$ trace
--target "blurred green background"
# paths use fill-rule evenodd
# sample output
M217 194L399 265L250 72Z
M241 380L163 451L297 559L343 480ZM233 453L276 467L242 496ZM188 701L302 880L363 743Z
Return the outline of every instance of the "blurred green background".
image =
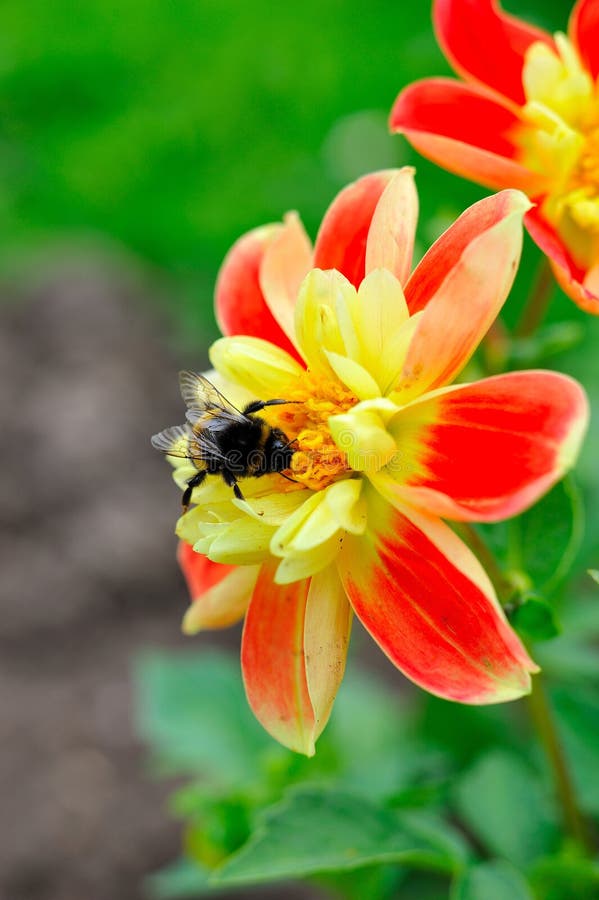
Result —
M481 191L417 159L401 138L387 135L386 118L398 90L412 79L450 71L432 37L429 3L344 0L307 0L297 5L221 0L27 0L3 0L0 45L0 219L4 238L0 264L9 266L27 250L61 240L104 238L123 246L169 276L172 315L185 333L201 328L206 342L215 335L210 299L217 267L234 239L252 226L279 219L287 209L299 209L312 236L333 194L348 181L371 169L416 162L422 201L422 238L426 242L458 211L481 195ZM554 30L565 25L569 4L563 0L531 0L506 5L526 18Z

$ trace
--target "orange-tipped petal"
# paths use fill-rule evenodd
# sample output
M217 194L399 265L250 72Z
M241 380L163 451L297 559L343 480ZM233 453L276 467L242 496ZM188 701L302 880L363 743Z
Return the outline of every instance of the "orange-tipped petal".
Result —
M508 294L516 272L522 245L522 219L530 204L526 197L518 191L504 191L473 205L442 235L424 257L406 286L406 299L412 313L425 309L412 339L398 388L398 402L404 402L428 390L448 384L463 368L496 317Z
M596 0L579 0L572 11L569 27L569 33L580 54L583 61L591 73L594 80L599 76L599 6Z
M599 315L599 259L593 268L587 272L575 263L571 255L556 231L541 214L539 208L535 207L526 214L525 224L531 236L548 258L557 281L564 292L579 306L584 310L592 314Z
M433 19L438 41L455 70L467 78L472 78L490 87L519 104L525 101L522 83L522 69L526 50L534 42L541 41L553 47L553 41L547 33L503 11L496 0L434 0Z
M335 571L331 566L312 578L282 585L274 582L275 565L269 563L263 566L252 597L245 621L241 657L244 680L249 703L255 715L267 731L278 741L291 749L309 756L314 754L316 740L326 725L336 693L343 675L351 622L350 608Z
M292 343L295 343L294 310L300 285L311 267L312 249L309 239L297 214L289 213L285 218L284 225L267 245L261 264L259 276L260 285L267 304L274 318Z
M418 215L418 197L414 182L414 170L408 166L398 172L386 187L375 209L367 239L365 267L366 274L378 268L386 269L394 275L402 285L406 283L411 271L413 249Z
M178 547L177 558L187 584L192 602L183 620L183 631L188 634L194 634L201 630L223 628L234 624L242 618L245 612L258 575L259 566L249 566L239 567L215 563L201 554L194 551L192 546L181 540Z
M246 335L264 338L279 346L298 358L296 350L273 316L264 298L259 278L262 261L269 244L273 241L282 229L282 225L274 224L252 230L238 240L227 254L219 272L215 292L215 309L217 321L224 336Z
M451 530L439 520L410 511L403 514L377 495L370 503L369 530L364 537L347 536L338 563L341 577L356 615L390 659L403 673L421 687L443 698L471 704L488 704L517 698L530 691L530 673L537 668L508 624L498 604L489 581L477 560Z
M519 150L514 138L522 124L516 112L494 93L480 86L464 84L448 78L432 78L412 83L400 93L391 112L390 127L392 131L403 133L414 147L424 156L442 167L493 189L508 187L519 188L532 195L538 194L545 187L546 178L531 171L517 161Z
M417 442L418 468L407 481L408 489L397 483L396 497L416 504L438 515L459 520L494 521L518 514L535 502L573 465L588 423L588 403L583 389L572 378L550 371L528 371L505 374L467 385L460 385L412 404L396 417L390 428L399 447L409 434L410 446Z
M319 230L315 245L313 267L325 270L335 269L342 273L355 287L359 286L365 275L366 244L371 223L375 210L383 192L396 173L396 170L386 170L369 174L359 179L342 190L337 196L325 214Z

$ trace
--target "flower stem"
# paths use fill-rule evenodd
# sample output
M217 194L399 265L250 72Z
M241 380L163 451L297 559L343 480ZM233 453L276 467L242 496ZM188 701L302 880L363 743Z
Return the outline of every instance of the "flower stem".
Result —
M585 850L592 854L593 848L584 820L578 807L575 790L564 751L555 723L552 711L541 676L537 675L533 680L533 688L527 698L531 719L537 733L552 772L556 793L560 806L565 832L570 836ZM454 527L458 534L466 541L485 569L492 581L500 601L506 603L513 591L513 585L503 573L492 552L482 537L468 522L453 522Z
M534 334L543 320L553 293L555 282L552 271L547 259L542 259L531 292L525 305L520 319L514 331L514 336L518 338L528 338Z
M578 807L575 790L559 735L557 731L552 710L541 676L536 675L533 680L533 688L527 700L532 721L539 737L552 771L557 796L561 809L563 823L566 833L571 837L583 848L592 853L593 849L582 815Z

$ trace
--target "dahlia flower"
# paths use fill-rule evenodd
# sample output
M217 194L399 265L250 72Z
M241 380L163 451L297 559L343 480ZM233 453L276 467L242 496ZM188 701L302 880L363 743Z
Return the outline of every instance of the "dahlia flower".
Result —
M509 189L473 205L438 239L411 273L418 202L411 169L370 174L340 192L325 216L313 249L296 215L241 237L224 261L216 288L216 312L224 334L210 349L213 372L208 376L231 402L240 407L253 399L281 398L289 402L263 410L259 415L287 436L294 449L289 470L240 480L241 499L215 474L192 492L192 508L178 521L179 557L193 601L183 621L186 633L227 626L245 616L240 658L248 700L259 721L280 743L310 756L326 723L344 671L353 613L389 658L412 681L436 695L463 703L482 704L511 700L528 692L535 665L508 623L482 565L443 519L488 522L517 514L536 500L573 464L586 425L587 407L583 390L569 377L545 371L518 372L452 386L497 314L511 286L521 250L522 219L530 204L522 193ZM171 458L181 488L196 471L189 460Z

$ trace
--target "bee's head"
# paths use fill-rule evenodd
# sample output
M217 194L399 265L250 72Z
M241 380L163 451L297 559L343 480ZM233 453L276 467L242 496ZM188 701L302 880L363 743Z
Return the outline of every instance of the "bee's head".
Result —
M272 472L281 472L289 467L295 450L290 444L289 439L283 431L277 428L272 428L267 440L265 450Z

